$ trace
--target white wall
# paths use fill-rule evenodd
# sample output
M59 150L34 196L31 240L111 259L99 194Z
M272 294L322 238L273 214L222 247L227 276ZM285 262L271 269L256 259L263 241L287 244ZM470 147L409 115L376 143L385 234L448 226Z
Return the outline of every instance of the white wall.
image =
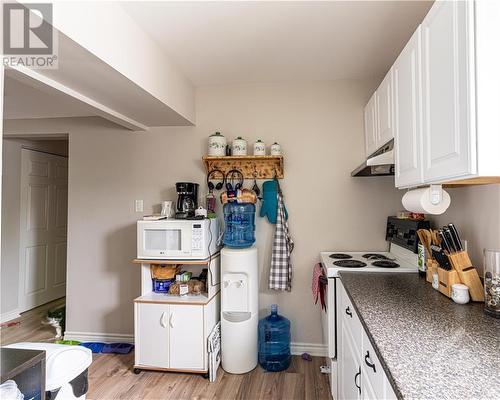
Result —
M451 205L447 212L440 216L433 219L439 227L449 223L454 223L461 234L461 240L468 240L469 252L471 259L482 275L483 268L483 252L484 248L500 250L500 185L496 184L492 185L475 186L447 189L451 197Z
M18 309L19 265L20 215L21 149L26 148L48 152L65 156L68 152L68 142L61 140L38 141L23 139L3 139L2 176L2 210L1 229L3 233L1 240L1 309L2 320L17 315Z
M279 304L283 313L291 319L293 342L318 343L322 342L319 319L319 307L312 304L310 286L312 268L321 250L387 249L384 239L386 217L400 209L400 196L391 178L350 178L350 171L360 163L364 155L363 142L362 109L373 87L373 82L343 82L294 85L249 85L201 88L197 94L197 127L173 128L155 128L144 134L124 134L123 130L110 125L99 129L92 125L98 121L82 118L70 132L69 221L67 330L73 332L119 334L133 334L133 300L139 293L139 267L130 262L135 256L135 220L141 216L133 211L134 199L144 199L146 213L159 210L161 200L175 198L174 183L181 180L193 180L201 183L205 194L204 173L201 157L206 151L207 137L217 129L231 139L240 134L251 141L260 138L270 145L274 140L281 143L285 153L285 178L282 184L290 217L290 227L296 246L293 256L294 272L292 293L276 293L267 290L267 271L269 266L273 229L265 220L257 219L257 235L261 266L260 304L263 309L275 301Z
M292 322L292 341L302 343L321 343L320 308L312 304L311 283L311 270L322 250L381 250L388 248L384 239L386 217L401 209L401 193L394 188L392 177L368 178L351 178L350 173L364 158L362 110L376 82L340 81L334 83L241 85L199 88L196 96L197 127L155 128L146 133L133 134L100 119L84 118L63 121L29 122L23 125L18 121L9 122L9 132L36 131L70 132L67 304L67 329L74 337L83 334L131 335L133 331L133 299L139 295L139 267L131 263L136 254L135 222L141 215L134 212L134 199L144 199L145 213L158 211L161 200L175 199L175 181L192 180L202 183L201 196L206 193L205 172L200 158L206 153L207 137L217 129L230 139L240 135L252 142L259 138L270 144L275 141L281 142L285 155L285 179L281 182L290 216L290 229L296 244L292 259L294 270L292 293L278 293L267 290L267 272L269 268L273 229L265 220L257 218L257 242L260 260L260 306L263 311L272 303L278 303L281 310Z

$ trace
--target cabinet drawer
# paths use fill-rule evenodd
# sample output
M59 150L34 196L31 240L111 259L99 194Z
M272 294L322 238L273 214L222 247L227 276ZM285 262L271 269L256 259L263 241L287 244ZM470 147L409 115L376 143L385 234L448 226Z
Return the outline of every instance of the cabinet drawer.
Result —
M340 308L338 311L339 315L341 315L342 324L344 325L351 335L355 345L359 348L361 348L362 336L363 329L361 323L357 314L343 286L344 285L340 285L340 300L339 304Z
M365 391L364 399L396 399L396 397L385 373L366 333L363 330L362 335L362 355L361 359L362 369L362 391Z

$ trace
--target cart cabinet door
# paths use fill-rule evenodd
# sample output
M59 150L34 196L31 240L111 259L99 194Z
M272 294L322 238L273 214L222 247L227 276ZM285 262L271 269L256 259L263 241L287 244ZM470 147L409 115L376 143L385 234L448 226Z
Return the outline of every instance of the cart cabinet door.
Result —
M135 303L135 350L136 364L146 366L162 368L169 368L169 326L168 322L169 318L169 305L163 304L141 303Z
M205 370L204 359L204 353L207 346L204 333L203 314L203 306L195 305L171 305L169 318L170 336L169 340L170 346L170 368L174 369Z

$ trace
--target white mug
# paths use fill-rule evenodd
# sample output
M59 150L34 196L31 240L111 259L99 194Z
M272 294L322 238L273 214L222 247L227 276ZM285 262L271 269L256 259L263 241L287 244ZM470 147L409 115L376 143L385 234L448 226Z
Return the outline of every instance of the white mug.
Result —
M162 205L161 214L162 216L166 216L167 218L171 218L173 215L173 201L169 200L170 201L163 201Z
M459 304L465 304L469 302L470 298L469 294L469 290L467 286L463 284L453 284L452 286L452 290L451 297L453 301Z

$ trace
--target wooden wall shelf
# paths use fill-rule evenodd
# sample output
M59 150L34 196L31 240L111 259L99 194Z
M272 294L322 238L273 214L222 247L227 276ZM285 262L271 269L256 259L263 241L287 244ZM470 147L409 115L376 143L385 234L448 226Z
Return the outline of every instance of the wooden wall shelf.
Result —
M254 173L257 173L256 179L271 179L275 177L275 172L279 179L284 178L283 156L225 156L219 157L207 156L203 156L203 160L207 173L214 169L219 169L225 174L232 169L239 169L243 174L245 179L250 179L254 178Z

